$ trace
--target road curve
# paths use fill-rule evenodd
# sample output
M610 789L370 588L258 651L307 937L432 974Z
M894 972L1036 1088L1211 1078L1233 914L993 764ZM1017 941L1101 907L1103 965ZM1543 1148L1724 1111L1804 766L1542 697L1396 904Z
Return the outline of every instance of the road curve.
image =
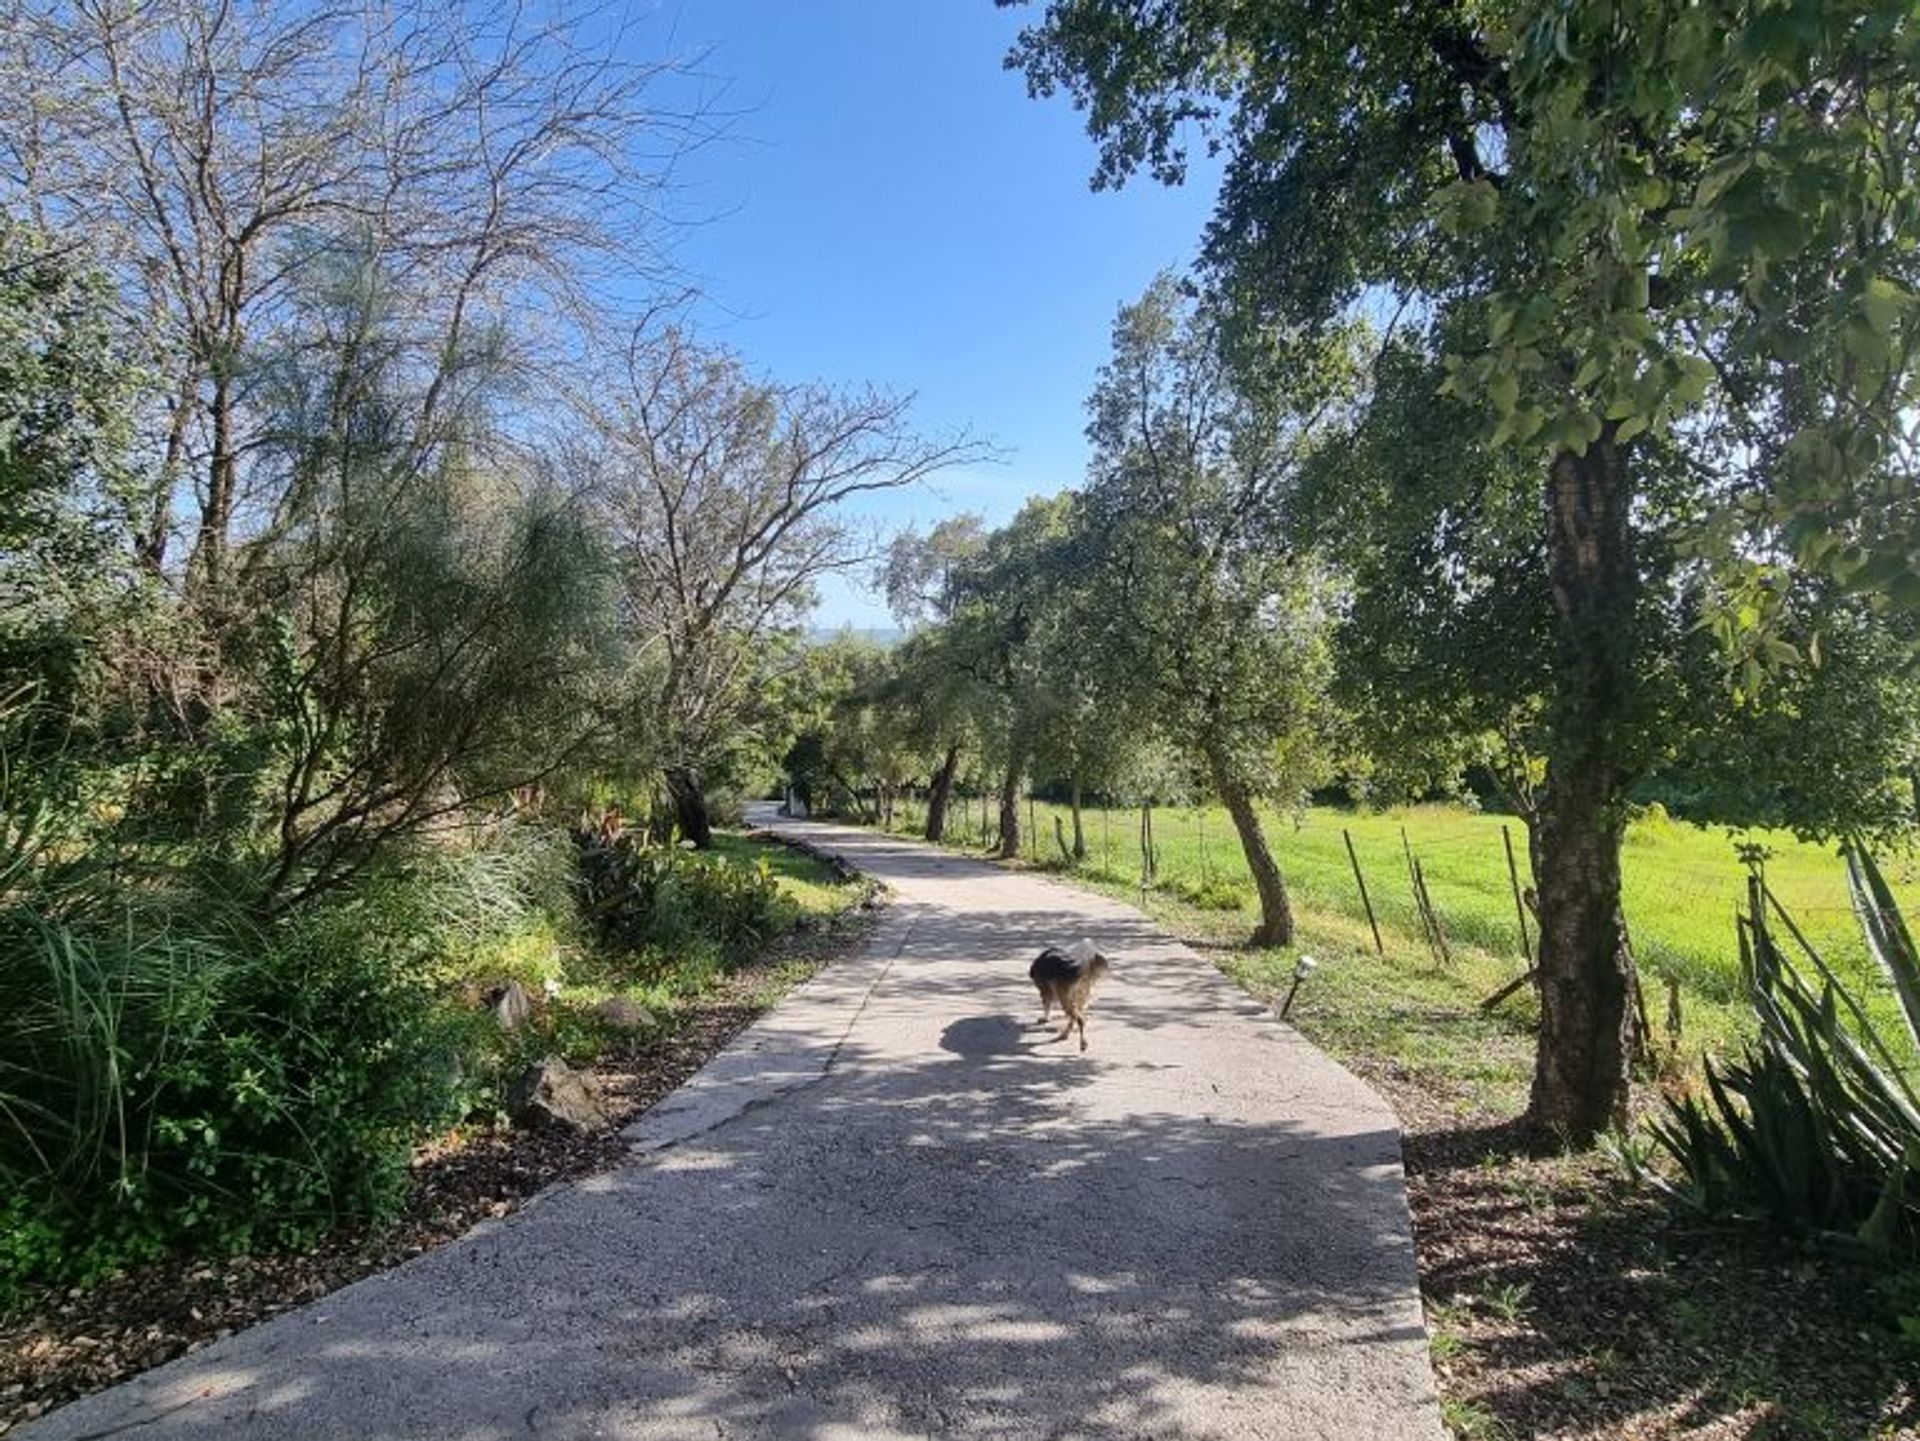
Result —
M896 897L869 946L803 987L630 1130L632 1164L546 1193L522 1211L429 1254L55 1413L24 1433L41 1441L107 1437L494 1438L896 1437L1419 1438L1443 1435L1427 1357L1394 1116L1379 1098L1130 907L1044 880L846 827L779 822L890 883ZM1040 946L1087 935L1115 960L1091 1012L1087 1053L1048 1042L1024 968Z

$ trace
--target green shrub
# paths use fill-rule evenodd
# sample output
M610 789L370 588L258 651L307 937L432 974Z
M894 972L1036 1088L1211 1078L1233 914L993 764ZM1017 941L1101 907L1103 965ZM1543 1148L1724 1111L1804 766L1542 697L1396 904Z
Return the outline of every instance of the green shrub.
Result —
M534 990L549 979L562 979L562 952L576 950L582 941L576 894L577 876L573 846L564 831L525 823L486 828L463 843L412 857L405 866L378 873L359 888L355 899L366 925L409 951L418 970L445 986L472 979L517 979Z
M458 1040L448 1014L353 904L335 905L268 928L252 926L203 896L193 913L125 910L114 925L58 918L17 900L0 913L0 982L17 1002L0 1040L0 1178L9 1201L0 1211L0 1299L41 1284L80 1281L177 1247L209 1252L305 1243L342 1220L389 1218L404 1196L411 1145L424 1128L449 1122L464 1105Z
M1755 874L1740 931L1742 975L1759 1024L1759 1040L1732 1062L1706 1065L1707 1097L1676 1100L1654 1134L1683 1170L1682 1197L1708 1213L1758 1214L1798 1231L1844 1237L1875 1252L1920 1256L1920 1102L1912 1079L1920 1066L1920 957L1876 865L1862 850L1848 848L1851 891L1871 950L1892 982L1908 1022L1908 1034L1892 1043L1876 1031L1860 1004L1802 935Z
M777 880L764 860L750 866L668 844L655 844L630 832L609 838L583 829L574 834L579 853L581 905L606 946L627 952L694 945L707 940L736 955L765 937L773 927L780 893Z

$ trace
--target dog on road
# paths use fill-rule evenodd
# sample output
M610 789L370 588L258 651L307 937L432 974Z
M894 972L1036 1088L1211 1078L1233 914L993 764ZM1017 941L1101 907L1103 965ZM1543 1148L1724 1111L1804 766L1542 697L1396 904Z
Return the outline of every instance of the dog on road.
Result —
M1043 1002L1042 1024L1049 1024L1053 1006L1057 1001L1066 1016L1066 1025L1052 1040L1065 1040L1077 1027L1080 1035L1080 1051L1087 1050L1085 1016L1095 983L1110 969L1109 961L1087 940L1083 939L1066 948L1049 947L1042 951L1030 966L1029 975L1040 991Z

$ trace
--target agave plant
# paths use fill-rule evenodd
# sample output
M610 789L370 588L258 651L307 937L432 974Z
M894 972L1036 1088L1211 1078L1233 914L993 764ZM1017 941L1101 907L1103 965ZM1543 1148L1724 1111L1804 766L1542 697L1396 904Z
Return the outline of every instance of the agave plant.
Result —
M1846 848L1849 886L1871 955L1892 981L1906 1024L1906 1034L1891 1042L1880 1034L1857 999L1807 940L1755 871L1738 931L1743 975L1760 1033L1739 1058L1706 1068L1707 1096L1670 1101L1668 1116L1653 1128L1658 1141L1678 1162L1685 1177L1680 1194L1701 1209L1719 1214L1760 1214L1798 1230L1833 1236L1882 1252L1920 1253L1920 1101L1913 1078L1920 1069L1920 954L1876 864L1862 847Z

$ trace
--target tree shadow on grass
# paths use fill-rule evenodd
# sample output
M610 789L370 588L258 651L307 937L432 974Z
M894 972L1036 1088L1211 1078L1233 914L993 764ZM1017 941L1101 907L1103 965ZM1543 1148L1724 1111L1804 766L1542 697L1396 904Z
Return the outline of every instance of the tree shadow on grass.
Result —
M1648 1190L1632 1188L1595 1158L1564 1159L1517 1123L1452 1137L1408 1137L1407 1150L1424 1289L1431 1302L1447 1307L1467 1347L1458 1384L1472 1401L1518 1435L1688 1434L1698 1427L1757 1437L1905 1435L1920 1427L1920 1365L1892 1331L1873 1268L1751 1228L1705 1225Z

